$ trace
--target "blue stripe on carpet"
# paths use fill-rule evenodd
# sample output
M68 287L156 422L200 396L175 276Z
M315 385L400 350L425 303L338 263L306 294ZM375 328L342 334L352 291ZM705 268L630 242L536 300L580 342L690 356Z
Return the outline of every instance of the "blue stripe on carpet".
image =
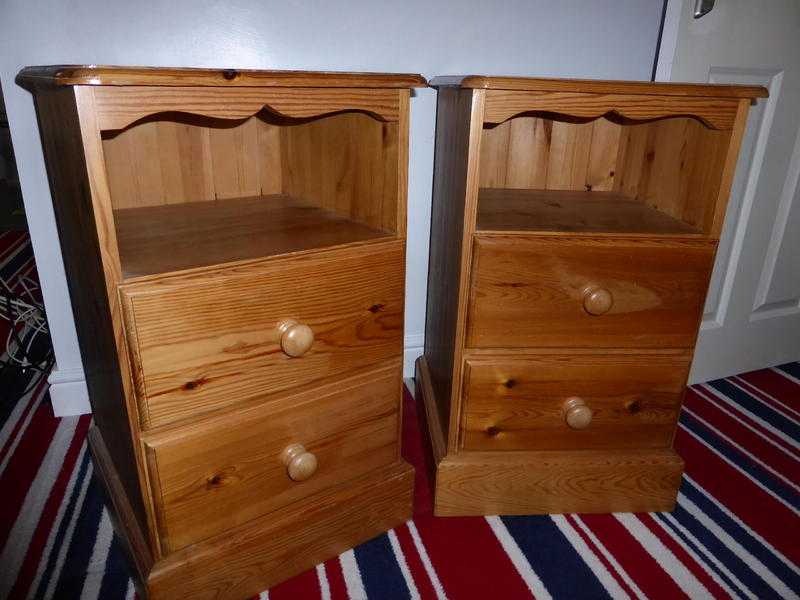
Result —
M99 593L99 599L110 598L124 598L130 581L128 564L126 555L124 551L119 537L115 534L110 548L108 558L106 562L106 570L104 575Z
M90 454L87 448L82 449L84 454L80 464L77 468L79 469L75 481L74 486L57 532L53 545L54 551L50 553L45 570L37 590L33 597L38 598L44 597L54 571L60 550L62 548L68 527L74 513L80 492L87 474L88 467L90 463ZM79 511L81 507L77 507Z
M786 373L797 379L800 379L800 362L786 363L788 364L779 365L775 368Z
M97 479L93 477L89 484L83 507L79 516L73 536L59 579L53 598L76 598L80 596L87 573L89 561L93 552L99 525L103 510L103 497L97 483Z
M408 599L410 594L404 578L396 559L387 535L383 534L355 548L354 552L367 596L371 598L378 598L383 600Z
M558 528L549 516L528 517L502 517L503 522L527 559L533 570L539 577L547 590L555 598L610 598L608 591L585 563L569 541Z
M762 600L769 598L781 598L773 589L740 558L699 521L679 504L672 513L673 517L705 546L724 565L755 595Z
M800 496L784 483L767 470L744 454L740 450L721 438L707 427L683 410L680 420L681 424L688 430L692 432L743 471L793 508L800 509Z
M736 592L744 588L737 584L719 567L713 562L707 559L706 552L710 552L709 547L702 551L698 544L703 544L699 539L697 544L691 539L677 526L683 523L676 524L672 521L666 518L666 513L652 513L653 517L661 523L666 528L672 532L675 537L680 539L695 554L706 570L712 571L733 590ZM712 556L716 557L715 553L711 552ZM726 569L728 565L723 565Z
M791 589L800 589L800 575L790 568L760 541L753 536L724 512L719 506L688 481L684 480L681 492L685 497L693 502L703 513L720 527L748 552L764 564L773 574L784 582ZM732 568L731 571L738 576L738 570ZM675 517L678 514L676 509Z
M739 405L753 413L774 427L780 430L794 439L800 439L800 426L793 422L764 403L758 400L748 393L725 380L717 380L706 384L720 392Z

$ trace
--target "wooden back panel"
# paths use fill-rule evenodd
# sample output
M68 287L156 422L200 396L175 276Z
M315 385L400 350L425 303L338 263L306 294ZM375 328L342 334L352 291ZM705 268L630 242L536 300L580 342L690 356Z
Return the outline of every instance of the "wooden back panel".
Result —
M385 122L363 113L347 112L309 120L277 120L262 112L242 122L217 120L189 115L149 119L119 132L104 133L103 146L113 206L119 209L286 193L304 200L309 204L329 209L378 229L393 231L397 229L399 125L397 121Z
M280 151L282 171L283 193L299 198L317 206L329 209L375 228L390 231L397 231L398 159L398 123L380 121L361 113L352 112L339 114L281 128L280 137Z
M705 232L710 231L731 131L708 128L696 119L677 117L641 123L625 124L602 117L587 123L560 121L524 114L494 126L484 126L481 148L480 187L499 188L598 191L619 191Z

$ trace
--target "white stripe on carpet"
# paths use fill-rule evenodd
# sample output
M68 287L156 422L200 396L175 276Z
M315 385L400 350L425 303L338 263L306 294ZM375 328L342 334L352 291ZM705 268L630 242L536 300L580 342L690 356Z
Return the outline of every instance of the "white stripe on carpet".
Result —
M82 510L86 495L93 472L93 465L90 461L81 484L79 495L73 508L73 512L70 518L67 530L61 545L54 568L49 580L47 589L44 596L45 600L49 600L53 597L66 557L69 548L71 544L75 529Z
M320 589L320 596L321 600L330 600L331 598L330 586L328 581L324 563L316 565L316 571L319 585Z
M39 586L54 547L55 541L66 511L69 501L73 494L82 463L88 447L85 439L82 444L77 458L71 473L54 521L50 529L47 540L38 565L36 574L29 589L30 593L35 593Z
M748 551L689 499L679 492L678 497L678 503L690 514L715 536L752 570L771 587L775 590L778 595L783 598L798 598L797 594L788 588L785 583L772 573L766 565Z
M414 600L421 598L407 563L406 559L398 540L395 530L391 529L387 533L395 557L403 576L409 592L409 597Z
M782 445L775 439L770 437L763 432L756 428L727 408L719 403L712 397L710 397L698 389L694 389L695 393L701 398L705 400L711 405L713 409L718 410L733 419L752 432L789 457L796 461L800 461L800 456L792 448Z
M551 596L538 576L534 571L530 564L504 524L499 516L487 516L485 518L493 532L519 574L522 578L530 591L538 600L552 600Z
M582 520L576 513L573 518L582 531L587 535L595 546L599 549L601 553L635 594L639 600L647 600L646 596L608 549L604 546L600 540Z
M613 576L572 526L564 515L551 515L550 517L561 532L571 544L573 548L603 586L612 598L630 598L629 594L622 588Z
M79 417L70 417L61 420L51 440L38 471L27 493L7 540L6 545L0 557L0 564L4 566L0 571L0 598L6 598L13 587L28 550L30 542L41 517L44 506L63 465L63 461L75 432Z
M103 508L102 515L99 524L94 546L91 557L87 566L86 576L80 598L83 600L98 600L101 587L106 569L106 565L113 537L113 529L107 509Z
M799 486L764 462L741 445L736 442L686 406L682 406L682 410L704 425L708 429L715 433L716 436L726 441L731 445L738 450L752 461L771 473L777 478L781 480L788 486L792 488L800 494L800 484Z
M800 511L767 487L739 466L708 443L708 442L679 422L679 427L686 433L695 439L699 443L721 459L724 462L730 465L733 469L752 482L752 483L796 515L800 516Z
M777 373L790 381L800 385L800 379L798 379L790 374L774 367L769 369Z
M740 596L742 593L746 597L752 600L758 600L756 595L717 558L708 548L687 529L670 513L661 513L662 517L668 521L698 548L700 555L695 552L682 540L662 524L662 528L669 533L673 534L672 537L683 546L686 551L713 577L717 574L713 572L713 569L705 568L705 564L710 562L726 575L737 587L736 591L730 590L728 586L722 585L733 596ZM715 577L715 581L721 584Z
M358 565L355 556L354 551L351 549L339 555L339 559L348 595L351 600L366 600L367 597Z
M731 384L749 395L765 406L782 414L796 423L800 423L800 412L786 404L786 403L753 384L745 380L738 376L733 376L727 379ZM751 390L748 387L752 388L760 394L781 407L780 409L776 408L773 404L766 402ZM793 417L785 413L793 413Z
M754 421L774 435L784 441L791 446L800 450L800 441L796 440L791 436L772 425L751 411L729 398L724 394L711 387L706 384L700 384L694 388L706 390L733 408L745 414Z
M652 532L641 520L631 513L614 513L614 516L651 556L661 567L690 598L707 598L712 597L709 591L688 569Z
M447 600L447 596L435 570L419 533L413 521L409 519L406 523L418 554L422 562L426 572L437 596L437 600Z
M730 519L749 535L757 541L795 573L800 575L800 568L791 561L759 534L747 525L735 514L691 477L684 473L683 478L694 487Z
M30 393L19 400L13 412L12 417L6 424L0 434L0 448L4 448L13 431L14 425L9 425L12 420L16 422L22 412L27 404L33 403L25 418L14 439L10 441L10 446L5 457L0 465L0 475L4 472L17 447L24 435L34 415L38 409L43 399L47 395L45 392L47 387L43 382L39 382ZM22 407L18 414L17 407ZM13 416L16 413L16 420ZM31 398L34 398L31 403Z
M647 600L647 598L639 587L633 580L628 573L617 560L588 526L578 515L572 515L578 525L581 529L589 538L609 563L633 592L639 600Z

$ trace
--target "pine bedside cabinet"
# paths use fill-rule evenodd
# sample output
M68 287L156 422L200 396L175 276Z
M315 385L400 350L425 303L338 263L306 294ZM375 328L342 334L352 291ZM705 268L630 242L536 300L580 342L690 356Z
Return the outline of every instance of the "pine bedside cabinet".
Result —
M750 102L767 94L764 88L467 76L434 79L438 100L428 302L424 355L417 363L418 389L424 398L436 464L435 515L459 515L672 510L684 465L671 446Z
M409 88L426 85L421 76L409 75L59 66L24 68L17 81L34 95L94 418L90 441L97 471L107 488L117 528L127 545L143 593L153 598L246 598L405 521L411 515L412 469L400 459L400 427Z

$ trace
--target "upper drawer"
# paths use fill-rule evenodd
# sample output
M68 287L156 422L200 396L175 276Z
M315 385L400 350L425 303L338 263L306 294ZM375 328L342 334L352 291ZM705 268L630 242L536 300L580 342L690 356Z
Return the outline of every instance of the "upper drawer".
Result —
M467 345L471 347L636 347L683 348L694 344L714 256L715 244L711 242L682 240L661 241L643 238L510 236L476 236L473 254L473 278L468 318Z
M464 380L464 409L463 446L470 450L550 450L643 448L668 447L671 442L689 368L689 354L589 354L577 352L569 355L551 354L480 357L467 360Z
M173 551L277 509L302 510L302 499L347 480L398 460L398 411L401 387L400 364L322 389L288 398L274 406L261 406L225 415L220 419L146 438L145 445L156 504L162 542L166 550ZM290 460L285 457L287 448L292 448Z
M399 356L402 352L404 243L399 241L286 258L235 268L214 274L188 275L121 287L121 293L142 426L147 429L334 376ZM310 328L280 329L288 319ZM313 333L313 342L303 356L288 356L302 352L310 340Z

